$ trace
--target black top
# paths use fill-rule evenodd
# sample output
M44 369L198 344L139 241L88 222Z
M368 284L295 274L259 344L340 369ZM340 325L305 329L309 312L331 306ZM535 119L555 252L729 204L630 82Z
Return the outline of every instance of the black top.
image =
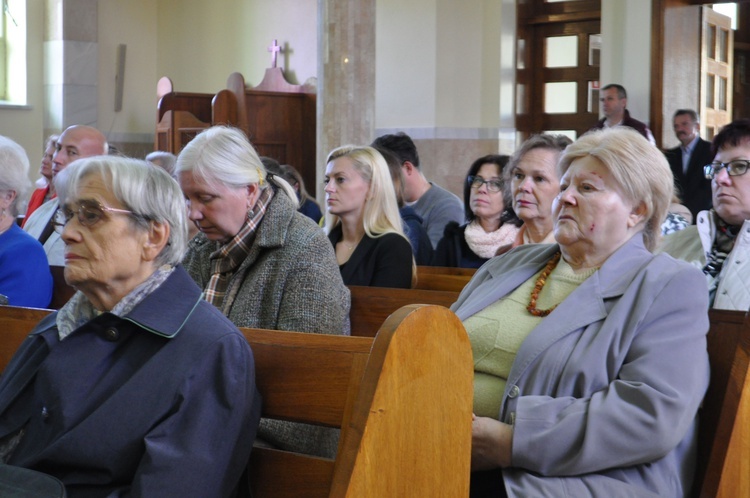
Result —
M699 139L690 157L687 174L683 173L681 147L666 150L665 155L668 161L675 180L675 186L683 204L693 213L693 224L699 211L711 209L712 202L711 180L706 179L702 168L713 161L713 156L711 152L711 143L703 139Z
M432 265L435 266L469 268L478 268L488 260L488 258L483 258L474 253L467 244L465 237L466 224L462 225L452 221L447 224L444 233L443 237L439 242L435 251Z
M350 285L401 288L411 288L412 278L413 257L411 246L407 239L395 233L388 233L376 238L371 238L365 235L355 249L346 263L340 266L341 275L345 285ZM337 225L329 234L329 238L334 247L341 240L342 232L341 226Z

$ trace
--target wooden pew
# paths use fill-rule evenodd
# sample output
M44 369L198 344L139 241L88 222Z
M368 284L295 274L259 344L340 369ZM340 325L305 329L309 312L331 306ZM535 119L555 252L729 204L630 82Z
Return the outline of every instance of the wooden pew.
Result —
M38 323L52 311L48 309L29 308L10 306L0 306L0 372L5 369L10 360L20 345L34 327Z
M215 94L186 92L169 92L161 97L157 105L157 120L154 150L162 150L178 155L182 148L200 132L212 125L212 102Z
M443 306L447 308L457 300L459 292L455 291L443 290L405 289L356 286L348 286L351 293L351 306L350 310L351 334L355 336L374 337L385 320L394 312L404 306L414 304L426 304Z
M476 272L476 269L469 268L436 267L428 266L417 266L417 278L416 289L449 291L460 292L466 285Z
M711 378L709 387L700 412L700 424L697 467L695 473L694 496L702 498L750 496L750 377L750 315L736 311L711 310L709 314L710 320L710 331L708 335L708 349L711 366Z
M458 318L446 308L434 306L408 306L391 315L373 338L319 335L242 329L255 354L259 390L264 397L263 416L342 428L336 461L264 448L254 448L249 467L252 492L255 498L370 497L403 496L467 496L470 467L473 362L467 336Z
M256 364L256 383L263 397L262 416L341 428L337 458L333 460L265 448L254 448L248 467L253 498L371 497L398 496L468 496L470 468L473 363L468 337L455 314L439 306L408 306L392 314L383 324L375 338L339 336L242 328L242 332L252 347ZM12 354L28 333L49 311L0 306L0 369L4 368Z

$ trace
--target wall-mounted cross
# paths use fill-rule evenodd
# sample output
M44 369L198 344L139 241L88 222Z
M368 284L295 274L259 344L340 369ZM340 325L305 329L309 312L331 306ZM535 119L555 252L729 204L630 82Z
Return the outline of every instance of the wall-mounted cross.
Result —
M277 43L277 39L274 39L272 45L268 47L268 51L272 53L272 68L276 68L277 66L277 57L278 53L280 53L282 49L281 48Z

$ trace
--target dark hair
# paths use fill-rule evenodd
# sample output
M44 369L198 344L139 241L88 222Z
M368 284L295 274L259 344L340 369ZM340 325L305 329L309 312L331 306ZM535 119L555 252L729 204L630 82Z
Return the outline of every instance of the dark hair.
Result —
M278 160L267 156L260 156L260 159L266 170L269 173L281 176L282 175L281 166Z
M467 222L473 221L476 217L471 208L470 204L471 186L468 181L469 176L475 176L484 164L495 164L498 168L498 176L503 183L502 191L504 208L500 216L501 225L507 223L512 223L517 226L521 226L523 222L516 215L512 207L512 197L505 180L504 169L509 161L510 157L506 155L497 155L491 154L479 158L472 163L465 177L463 194L464 200L464 209Z
M411 163L419 169L420 164L417 149L413 141L408 135L403 132L399 132L395 134L389 134L378 137L372 142L371 147L378 149L386 149L397 155L402 166L407 161Z
M608 84L602 88L602 91L608 90L613 88L617 90L618 94L619 99L626 99L627 97L627 93L625 89L622 85L616 84Z
M722 127L718 134L713 138L712 145L712 155L716 155L720 150L728 146L733 147L739 146L742 142L750 140L750 119L745 118L736 120Z
M388 166L393 183L396 195L398 207L401 209L405 203L404 197L405 181L399 158L391 151L380 146L374 145L372 147L381 154L385 160Z
M673 120L679 116L682 115L688 115L694 123L698 123L700 122L698 114L694 110L690 109L679 109L674 113L673 118Z

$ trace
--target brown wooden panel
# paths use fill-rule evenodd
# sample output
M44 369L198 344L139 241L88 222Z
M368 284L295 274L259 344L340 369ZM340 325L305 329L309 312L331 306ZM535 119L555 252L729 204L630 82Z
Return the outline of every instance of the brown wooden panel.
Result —
M0 306L0 371L4 370L15 352L23 341L38 323L51 312L50 310L9 306Z
M458 298L459 291L406 289L354 286L348 286L351 292L351 309L350 314L352 335L367 337L374 337L381 325L390 315L403 306L411 304L429 304L450 307Z

